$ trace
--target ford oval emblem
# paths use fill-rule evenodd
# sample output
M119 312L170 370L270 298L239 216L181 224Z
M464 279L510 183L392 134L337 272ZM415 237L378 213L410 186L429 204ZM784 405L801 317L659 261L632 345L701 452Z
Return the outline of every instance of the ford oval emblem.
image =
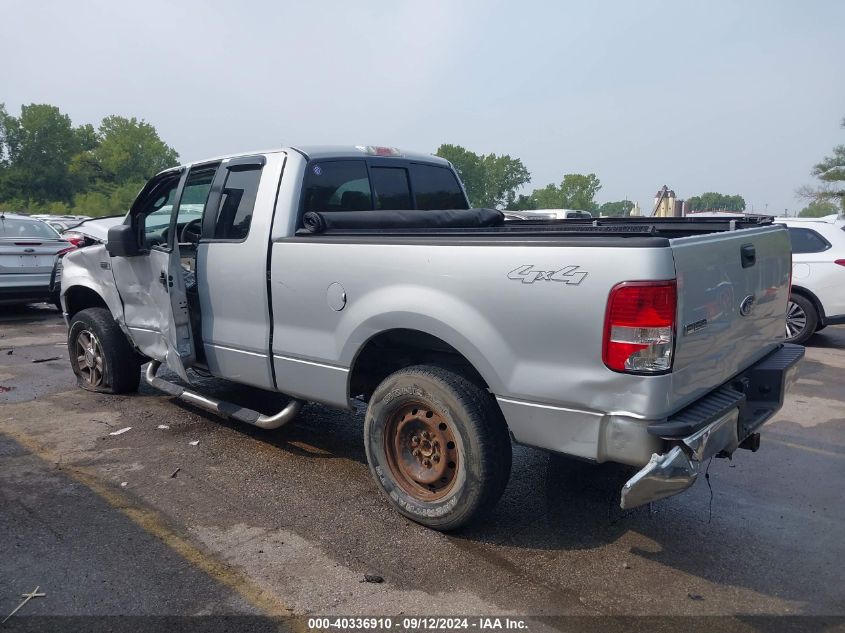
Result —
M744 298L741 303L739 307L739 311L741 316L749 316L752 312L754 307L755 299L753 295L749 295Z

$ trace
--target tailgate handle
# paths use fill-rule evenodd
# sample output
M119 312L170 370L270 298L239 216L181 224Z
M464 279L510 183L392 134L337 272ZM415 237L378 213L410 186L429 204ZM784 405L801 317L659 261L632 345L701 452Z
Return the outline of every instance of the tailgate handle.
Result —
M745 244L740 247L741 257L741 262L742 268L746 268L754 266L756 262L756 250L754 244Z

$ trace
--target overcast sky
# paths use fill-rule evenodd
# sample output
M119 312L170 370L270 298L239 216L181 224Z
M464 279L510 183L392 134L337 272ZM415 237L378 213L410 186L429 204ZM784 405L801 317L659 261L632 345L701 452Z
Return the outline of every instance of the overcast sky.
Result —
M79 125L113 113L147 119L186 161L243 150L316 143L379 144L430 152L446 141L480 152L506 153L524 160L536 187L559 181L564 173L595 172L603 182L599 202L629 197L649 209L655 190L667 183L682 198L709 191L743 195L754 210L796 210L795 188L811 181L810 167L845 138L839 124L845 115L845 3L840 0L709 2L553 2L373 1L251 2L65 1L0 0L0 99L12 114L27 102L56 104Z

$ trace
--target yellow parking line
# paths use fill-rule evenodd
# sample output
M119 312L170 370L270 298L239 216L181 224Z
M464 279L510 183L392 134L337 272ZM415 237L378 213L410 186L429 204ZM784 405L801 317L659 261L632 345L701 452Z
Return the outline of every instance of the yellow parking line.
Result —
M794 443L782 441L770 438L766 438L765 441L792 448L803 450L814 453L836 458L845 459L845 454Z
M237 570L207 554L169 527L164 517L155 511L137 504L128 494L101 481L92 469L75 466L63 467L61 471L90 490L111 506L121 512L140 528L161 541L190 564L238 594L250 604L270 616L289 616L293 613L283 602ZM29 437L5 427L1 432L41 459L52 464L60 463L60 458L50 450L38 444ZM298 620L291 620L291 630L304 631L304 625Z

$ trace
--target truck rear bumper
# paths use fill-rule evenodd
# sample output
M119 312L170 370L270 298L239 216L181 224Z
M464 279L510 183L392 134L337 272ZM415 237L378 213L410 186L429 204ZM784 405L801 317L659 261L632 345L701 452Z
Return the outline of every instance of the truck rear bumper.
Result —
M690 487L696 480L702 463L717 455L728 456L782 407L786 391L797 378L798 364L804 354L804 347L797 345L785 344L718 389L662 422L649 425L648 432L668 442L671 448L663 454L653 454L647 465L638 472L623 486L620 505L625 510L676 494Z

